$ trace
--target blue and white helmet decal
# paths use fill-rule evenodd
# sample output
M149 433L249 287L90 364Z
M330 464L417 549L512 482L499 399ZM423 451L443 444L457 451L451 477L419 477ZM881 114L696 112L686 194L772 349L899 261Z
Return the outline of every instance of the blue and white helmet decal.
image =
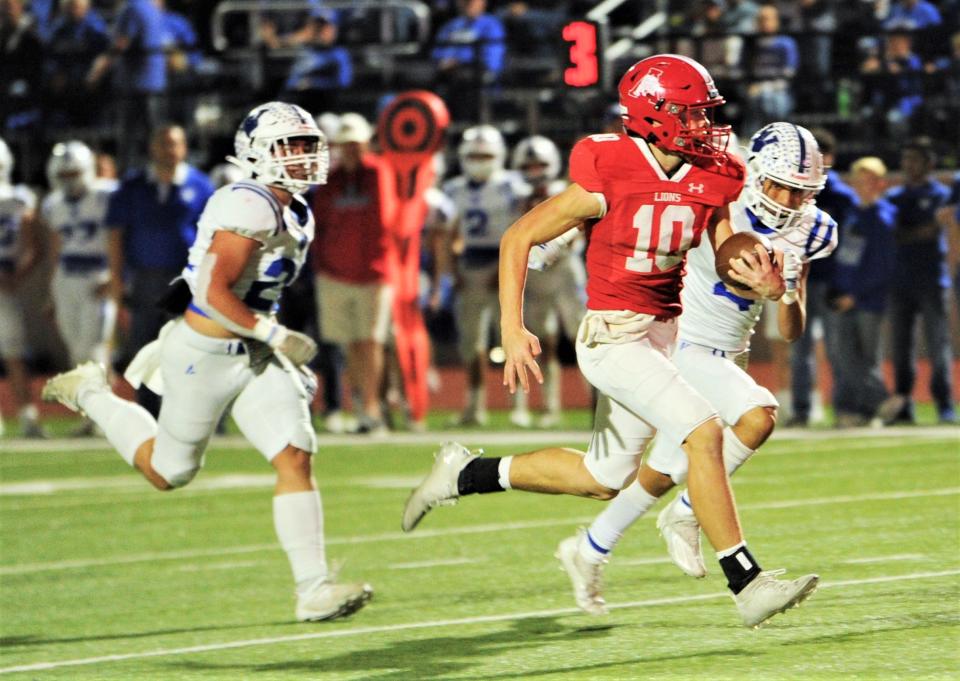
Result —
M794 226L802 215L804 208L795 209L782 205L762 193L765 180L771 180L779 185L808 192L807 202L811 202L826 182L826 172L817 142L810 131L800 126L784 122L776 122L764 126L753 135L747 146L747 179L744 191L744 199L747 206L762 223L769 228L779 231Z
M253 109L242 121L235 136L235 156L230 156L226 159L240 167L249 176L264 184L278 186L295 193L303 191L312 185L326 184L329 161L327 138L320 130L312 116L299 106L281 102L269 102ZM295 138L312 140L312 144L303 153L291 153L288 142Z

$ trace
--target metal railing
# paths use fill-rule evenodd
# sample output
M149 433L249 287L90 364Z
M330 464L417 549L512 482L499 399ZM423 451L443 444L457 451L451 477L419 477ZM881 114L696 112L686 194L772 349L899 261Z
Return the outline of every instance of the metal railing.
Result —
M367 45L366 49L384 54L415 54L430 37L431 12L428 5L418 0L324 0L322 7L331 10L376 11L379 15L379 38L376 44ZM211 34L213 47L220 52L240 51L245 52L259 48L262 43L258 24L268 15L308 13L317 6L305 0L225 0L217 5L211 17ZM237 15L246 20L247 44L238 46L231 45L226 33L227 21ZM402 12L412 14L415 34L401 42L397 40L396 29Z

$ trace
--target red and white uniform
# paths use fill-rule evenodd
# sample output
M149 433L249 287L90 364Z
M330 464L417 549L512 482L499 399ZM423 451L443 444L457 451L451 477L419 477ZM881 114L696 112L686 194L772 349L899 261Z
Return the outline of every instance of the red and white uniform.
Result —
M677 446L699 425L716 414L710 404L682 379L670 359L676 336L686 252L699 244L714 212L737 198L743 186L744 168L740 161L728 155L723 163L684 164L667 176L644 140L621 134L602 134L583 139L571 151L570 179L599 198L605 209L590 231L587 252L587 312L576 338L578 363L584 375L600 392L593 435L586 458L587 468L598 482L612 489L621 489L634 479L642 452L656 432Z
M573 148L570 160L570 178L586 190L603 196L607 213L592 227L587 254L587 308L593 310L628 310L664 317L675 317L681 312L680 295L686 251L698 245L713 212L737 198L743 186L744 168L739 160L729 156L723 166L698 166L685 163L668 176L659 165L645 141L622 134L601 134L584 138Z

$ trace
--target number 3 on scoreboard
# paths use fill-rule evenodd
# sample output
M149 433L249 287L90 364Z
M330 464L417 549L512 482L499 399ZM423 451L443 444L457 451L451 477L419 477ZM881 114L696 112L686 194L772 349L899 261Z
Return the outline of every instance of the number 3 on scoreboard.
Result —
M673 268L681 262L685 251L689 248L694 236L695 212L689 205L673 205L660 206L644 205L635 213L632 226L639 231L633 256L626 258L625 266L627 270L644 273L665 271Z

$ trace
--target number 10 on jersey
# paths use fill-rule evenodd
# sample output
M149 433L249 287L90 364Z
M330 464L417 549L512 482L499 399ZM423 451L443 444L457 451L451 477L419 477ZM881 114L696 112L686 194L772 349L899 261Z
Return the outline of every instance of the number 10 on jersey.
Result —
M626 270L644 273L665 271L677 266L682 260L685 252L689 249L694 237L695 212L690 206L670 204L668 205L642 205L634 215L632 225L638 232L633 256L626 258Z

